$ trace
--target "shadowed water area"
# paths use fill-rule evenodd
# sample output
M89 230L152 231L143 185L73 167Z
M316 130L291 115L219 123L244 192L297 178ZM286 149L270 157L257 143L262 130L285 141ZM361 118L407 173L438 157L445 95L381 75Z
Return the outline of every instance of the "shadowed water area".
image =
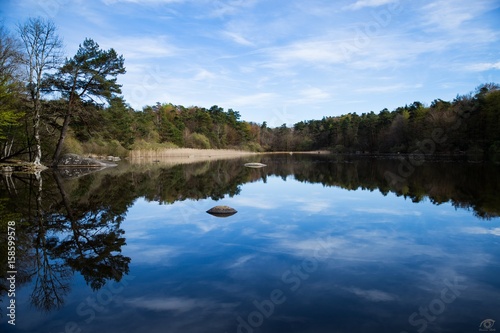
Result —
M2 277L0 312L2 332L304 332L476 332L496 328L489 320L500 320L500 166L492 164L433 161L411 168L397 159L352 159L318 155L264 155L173 166L121 164L117 167L91 173L45 171L40 178L27 174L3 175L0 187L0 275L7 278L7 224L15 220L16 236L16 326L8 324L9 282ZM236 214L222 218L206 214L207 209L224 204L238 210ZM260 162L268 166L258 169L244 168L246 162Z

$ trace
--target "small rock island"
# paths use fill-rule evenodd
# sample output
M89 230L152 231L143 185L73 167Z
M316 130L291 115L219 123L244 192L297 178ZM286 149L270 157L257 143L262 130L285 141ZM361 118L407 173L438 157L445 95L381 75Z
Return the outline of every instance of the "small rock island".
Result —
M208 210L207 209L207 213L217 217L227 217L236 214L237 212L236 210L228 206L216 206L212 208Z
M245 167L254 168L261 168L267 166L266 164L259 163L253 162L251 163L245 163L244 165Z

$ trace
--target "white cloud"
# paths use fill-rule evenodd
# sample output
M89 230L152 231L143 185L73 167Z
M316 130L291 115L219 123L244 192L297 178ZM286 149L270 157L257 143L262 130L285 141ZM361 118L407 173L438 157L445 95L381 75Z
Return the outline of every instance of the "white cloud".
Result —
M426 25L432 28L441 28L454 31L466 22L475 19L482 14L499 6L497 1L493 0L478 0L474 1L464 0L453 1L445 0L439 0L430 3L422 8L422 15Z
M258 93L247 95L234 96L225 101L223 105L229 105L233 107L233 108L240 107L257 105L265 103L269 103L278 96L274 93L266 92L261 92L263 93Z
M181 251L170 246L154 245L144 245L148 242L135 242L136 239L134 239L134 243L129 244L125 249L124 252L126 255L130 255L134 257L134 263L140 263L159 264L168 265L169 261L173 258L181 254Z
M214 302L201 299L196 299L176 297L154 298L139 297L122 301L132 307L137 308L141 308L156 311L168 311L183 312L192 311L198 309L206 309L210 307L212 308L216 305Z
M392 215L401 216L408 216L406 215L415 216L420 216L423 214L422 213L418 211L404 210L393 209L377 208L356 208L358 209L354 209L354 211L365 213L374 214Z
M102 45L100 46L106 49L108 45L114 48L118 54L123 54L125 60L142 60L150 58L156 58L171 57L180 53L179 49L172 44L168 42L168 38L165 36L146 36L124 37L115 37L103 41L106 46Z
M258 256L256 255L246 255L240 257L233 263L228 266L228 268L235 268L243 265L247 262L251 260L256 257Z
M356 295L369 301L377 302L394 301L398 299L397 295L390 294L380 290L375 290L373 289L369 290L365 290L358 288L349 288L346 290Z
M238 44L245 46L254 46L254 43L253 43L244 37L242 35L235 32L226 31L222 33L224 34L223 35L227 37L232 41Z
M486 62L473 64L466 67L469 71L479 72L481 71L496 70L500 70L500 61L496 62Z
M255 197L245 197L240 196L233 198L231 202L236 205L249 207L261 209L275 209L277 208L277 204L272 200L266 200L265 198Z
M119 3L130 3L146 5L155 4L161 4L180 3L188 1L186 0L102 0L103 3L107 5L113 5Z
M439 2L434 2L424 7L424 9L427 15L427 23L434 26L447 28L450 29L455 29L459 27L462 23L474 17L472 12L465 12L463 7L457 7L456 3L452 3L448 1L437 1Z
M213 73L205 69L200 69L193 79L196 81L201 81L208 80L216 78L216 75Z
M339 46L337 41L333 40L305 40L296 42L284 47L275 49L271 51L271 55L275 57L280 61L286 63L292 62L297 63L329 64L340 63L345 61L345 55Z
M399 83L401 84L385 85L379 85L368 87L363 87L356 90L357 92L364 93L379 93L400 92L406 90L410 90L412 91L416 89L422 88L422 84L407 84Z
M320 88L316 87L309 87L311 88L302 89L304 90L300 91L300 95L309 100L327 99L331 97L331 94Z
M298 209L305 212L312 213L318 213L326 210L331 209L331 202L326 201L317 199L316 198L312 198L312 200L301 199L297 200L298 204Z
M233 15L237 13L243 9L248 9L254 6L257 0L228 0L224 1L220 0L214 2L216 8L211 11L211 17L223 17Z
M290 239L290 235L283 234L282 239L277 246L273 246L273 249L281 249L285 251L301 257L313 256L318 258L323 257L327 257L335 255L346 247L347 242L340 238L335 238L328 235L324 237L320 237L312 239L294 240Z
M396 2L399 2L399 0L359 0L354 3L348 6L344 7L344 9L349 10L359 10L368 7L377 7L388 4Z
M315 67L323 72L326 68L333 73L349 68L357 71L348 74L359 73L359 71L387 69L388 68L398 69L404 67L414 66L414 62L419 60L422 55L430 55L449 50L451 46L462 44L464 39L447 39L440 37L428 40L424 39L417 40L410 34L388 31L382 33L370 35L359 34L358 30L340 30L335 33L328 33L320 37L309 38L293 42L287 45L277 48L270 48L264 51L266 57L270 60L263 67L273 68L277 71L286 68L292 68L296 71L306 70L300 67ZM362 73L366 77L366 71Z
M488 235L500 236L500 228L491 228L491 229L479 227L471 227L469 228L464 228L464 232L469 234L473 234Z

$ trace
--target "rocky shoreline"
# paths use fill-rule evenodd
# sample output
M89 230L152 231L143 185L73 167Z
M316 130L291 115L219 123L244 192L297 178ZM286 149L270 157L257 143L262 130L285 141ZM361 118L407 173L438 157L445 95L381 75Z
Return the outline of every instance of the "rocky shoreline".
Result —
M99 169L118 166L115 162L122 160L118 157L111 156L85 157L75 154L65 154L60 159L56 167L58 169L76 168ZM43 165L37 165L31 162L25 162L16 160L14 161L8 161L0 164L0 174L10 174L15 172L32 173L40 172L49 168Z

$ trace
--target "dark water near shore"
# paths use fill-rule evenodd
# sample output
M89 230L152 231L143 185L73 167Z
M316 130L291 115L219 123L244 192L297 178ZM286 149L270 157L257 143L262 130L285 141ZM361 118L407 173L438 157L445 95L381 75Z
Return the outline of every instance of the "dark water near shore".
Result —
M32 175L15 175L1 178L0 193L0 276L8 277L6 232L9 221L15 221L16 241L15 326L8 324L9 282L2 277L0 331L5 332L300 332L473 332L500 330L500 306L500 165L432 161L414 167L398 160L346 159L311 155L265 156L173 166L140 166L126 165L74 178L65 173L43 172L41 180ZM215 205L229 205L239 212L227 218L214 217L204 212ZM243 163L251 161L266 163L267 167L260 169L244 168Z

